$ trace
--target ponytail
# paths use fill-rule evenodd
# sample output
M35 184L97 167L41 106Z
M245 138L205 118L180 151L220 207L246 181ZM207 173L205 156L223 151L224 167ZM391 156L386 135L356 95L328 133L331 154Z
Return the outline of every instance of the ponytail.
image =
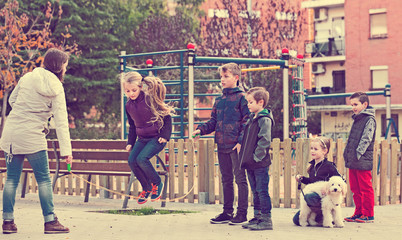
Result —
M142 84L143 82L146 86L147 84L147 90L149 99L149 103L147 102L148 106L150 107L151 111L155 116L151 121L152 122L161 122L162 124L159 126L161 127L163 126L163 118L168 115L174 114L174 110L172 106L170 106L164 102L166 95L166 88L162 81L159 78L155 77L146 77L142 78Z

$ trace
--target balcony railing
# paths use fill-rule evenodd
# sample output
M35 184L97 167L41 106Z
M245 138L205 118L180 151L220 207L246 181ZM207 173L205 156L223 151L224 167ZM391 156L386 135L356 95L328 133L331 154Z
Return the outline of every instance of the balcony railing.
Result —
M321 57L337 56L341 56L345 55L345 39L343 38L329 38L328 41L320 42L306 42L305 49L305 53L310 53L312 58Z
M346 102L345 98L325 98L320 99L308 99L307 104L310 106L315 106L334 105L344 105L347 103ZM326 87L322 87L321 90L321 92L316 92L316 90L314 87L312 90L308 90L308 92L307 92L309 96L314 95L319 95L335 93L345 93L345 89L337 90L332 89L334 88Z

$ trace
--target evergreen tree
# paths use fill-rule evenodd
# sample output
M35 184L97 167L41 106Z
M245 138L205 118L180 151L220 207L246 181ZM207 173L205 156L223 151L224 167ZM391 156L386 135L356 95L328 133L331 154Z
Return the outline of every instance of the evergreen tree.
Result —
M118 51L119 39L113 33L113 29L115 25L116 11L116 2L109 0L77 0L71 1L60 2L66 17L62 20L71 27L70 31L74 37L82 52L81 57L70 61L66 79L66 94L68 110L76 126L77 132L72 131L73 137L84 137L79 133L87 126L88 122L85 116L93 106L95 106L97 115L92 119L93 123L99 122L103 123L105 132L109 132L111 128L115 129L117 126L115 119L119 119L120 105L120 86L116 77L119 72L118 55ZM118 130L116 135L112 137L118 137Z

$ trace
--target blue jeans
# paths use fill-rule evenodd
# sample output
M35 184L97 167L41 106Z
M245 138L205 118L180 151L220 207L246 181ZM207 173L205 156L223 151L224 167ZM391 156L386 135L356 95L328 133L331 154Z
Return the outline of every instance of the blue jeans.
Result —
M160 185L161 179L150 161L150 159L164 149L167 143L159 143L157 138L138 138L131 151L128 159L128 163L131 169L140 183L144 191L151 191L152 187L151 182L155 185ZM172 163L174 167L174 159L171 159Z
M247 174L250 185L253 195L254 211L261 211L262 214L270 214L272 208L271 199L268 191L269 181L268 166L263 168L259 168L250 170L247 170Z
M316 215L315 221L320 224L323 220L323 217L321 209L321 198L317 193L313 192L313 193L306 194L305 193L304 198L307 204L311 209L313 211L317 214ZM299 219L300 211L298 211L293 218L293 220L294 224L300 226Z
M47 150L43 150L32 154L21 154L13 155L11 162L7 162L7 179L4 187L3 196L3 220L14 220L14 207L17 187L19 183L25 157L27 158L32 168L38 185L39 197L43 215L46 223L54 220L54 213L53 196L52 187L49 169ZM5 157L7 160L7 153L5 153Z
M238 205L237 214L247 216L248 200L248 188L246 175L245 170L240 168L240 160L238 156L237 150L231 150L228 152L222 152L218 150L218 156L220 171L222 176L223 196L224 202L223 206L223 210L225 213L232 214L234 210L233 206L234 200L234 192L233 179L236 183L238 188Z

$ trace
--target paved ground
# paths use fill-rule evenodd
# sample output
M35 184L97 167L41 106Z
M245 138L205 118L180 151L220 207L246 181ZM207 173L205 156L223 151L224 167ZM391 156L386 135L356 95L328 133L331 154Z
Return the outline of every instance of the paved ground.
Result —
M209 224L209 219L221 212L222 205L189 204L185 203L167 203L167 209L184 210L190 210L197 211L197 213L143 216L129 216L100 213L94 211L99 210L120 209L122 205L122 200L110 200L91 198L89 203L84 203L82 197L55 195L55 202L56 212L62 224L69 227L71 232L68 234L48 235L43 234L43 220L37 194L28 194L25 199L16 199L15 221L18 227L18 234L0 234L2 240L18 239L43 240L50 239L95 240L111 239L115 240L136 239L156 239L160 240L171 239L198 239L202 240L215 239L239 239L243 240L250 239L254 240L263 239L295 239L299 240L324 239L355 239L376 240L381 239L402 240L402 204L395 205L379 206L375 208L375 223L368 224L346 223L345 228L337 228L331 229L316 227L303 228L294 226L291 220L297 209L276 208L272 210L274 230L270 231L251 231L243 229L239 226ZM343 208L343 216L350 216L353 212L353 208ZM129 203L129 208L135 208L139 207L133 199ZM144 205L159 208L161 203L148 203ZM249 217L251 217L252 208L250 206ZM2 197L2 192L0 192L0 202Z

